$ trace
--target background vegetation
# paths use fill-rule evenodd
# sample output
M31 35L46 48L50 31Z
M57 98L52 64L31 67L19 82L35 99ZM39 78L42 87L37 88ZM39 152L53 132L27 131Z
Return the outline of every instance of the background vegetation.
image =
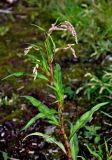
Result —
M62 73L62 78L64 86L64 94L66 95L64 116L66 121L70 116L70 120L76 121L84 113L99 103L106 102L110 103L99 110L83 128L78 131L79 148L78 159L103 160L112 160L112 141L111 137L112 133L112 108L112 37L112 2L109 0L64 0L60 1L38 0L19 0L11 3L2 1L0 3L0 75L1 79L8 75L18 71L32 73L34 65L29 57L27 59L24 55L24 49L28 47L32 43L36 45L38 42L41 46L45 37L36 25L43 27L46 31L53 23L58 22L68 21L72 23L76 30L78 38L78 45L75 45L75 48L77 59L74 59L72 55L64 51L55 56L55 62L60 64ZM38 79L34 81L26 75L21 78L17 79L18 75L15 76L0 82L0 144L1 156L6 157L10 157L18 159L48 159L65 160L66 156L54 145L46 143L44 140L38 137L30 137L23 142L23 138L27 135L33 132L40 131L47 134L51 133L58 137L59 131L44 120L37 120L28 130L20 132L20 131L31 118L35 116L38 112L33 106L21 97L22 96L27 95L32 96L38 99L48 106L54 107L52 94L49 92L49 88L45 86L45 81ZM65 32L59 39L60 34L56 34L54 38L56 45L63 46L70 41L70 42L74 43L74 41L69 34L68 36Z

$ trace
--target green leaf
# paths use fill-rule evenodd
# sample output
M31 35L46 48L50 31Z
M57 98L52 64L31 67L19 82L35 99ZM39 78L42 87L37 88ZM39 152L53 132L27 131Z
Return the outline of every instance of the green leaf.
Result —
M44 104L35 98L31 96L21 96L23 97L30 101L31 102L33 106L37 107L40 112L47 116L54 115L56 112L57 114L57 111L53 109L50 109Z
M51 46L51 44L48 37L45 42L45 46L48 54L48 58L52 63L53 59L53 52Z
M43 138L49 143L53 143L56 144L66 155L66 151L64 145L60 142L59 142L53 137L52 137L49 135L38 132L37 132L30 134L24 138L24 141L27 137L32 136L39 136Z
M86 160L84 157L80 156L77 157L83 159L81 160Z
M54 124L58 126L59 126L59 122L57 118L56 117L57 111L54 109L50 109L45 105L43 104L38 100L31 96L21 96L24 97L31 102L33 106L37 107L40 112L39 116L40 118L44 118L44 116L47 121L48 122L52 124ZM34 120L35 121L35 117L34 119L32 118L32 120L28 123L32 124L30 123ZM38 114L37 117L36 118L38 118ZM40 117L41 116L43 117ZM29 127L29 124L28 125Z
M49 116L47 122L51 123L49 124L53 124L59 126L60 126L59 121L60 120L56 120L58 119L54 116L50 116L50 118Z
M6 152L2 152L3 158L4 160L8 160L8 154Z
M94 151L86 144L87 148L92 155L97 158L99 159L97 160L103 160L99 155L99 154Z
M42 65L42 69L44 69L47 74L49 71L49 66L44 53L41 51L40 50L41 56L41 60L40 60Z
M105 144L105 148L107 155L109 152L109 150L106 140L104 140Z
M107 104L108 104L108 102L104 102L104 103L97 104L97 105L93 107L93 108L82 115L79 120L78 119L74 125L73 124L73 129L71 134L70 135L70 139L74 136L75 132L76 134L77 132L80 128L84 127L87 122L92 118L92 116L94 113L95 112L101 108L103 106Z
M50 38L53 45L53 48L55 52L56 47L55 43L51 35L49 35L49 39Z
M64 89L62 81L61 70L60 65L58 64L56 64L54 72L54 84L55 88L56 98L60 103L63 103L64 95Z
M35 24L30 24L36 27L41 31L45 32L45 29Z
M42 74L38 72L37 77L44 80L49 81L47 77Z
M38 62L39 64L40 60L36 57L37 56L30 54L25 55L31 59L36 61L36 64Z
M11 77L20 77L26 74L23 72L16 72L14 73L13 73L9 75L2 79L3 80L4 80Z
M70 140L70 146L72 158L73 160L77 160L79 149L78 143L78 139L76 134L74 134L74 135Z
M106 116L110 118L112 118L112 115L109 114L105 112L101 111L101 113L102 113Z
M27 129L37 120L41 118L45 118L45 115L41 113L38 114L29 120L26 125L22 128L22 130L26 130Z

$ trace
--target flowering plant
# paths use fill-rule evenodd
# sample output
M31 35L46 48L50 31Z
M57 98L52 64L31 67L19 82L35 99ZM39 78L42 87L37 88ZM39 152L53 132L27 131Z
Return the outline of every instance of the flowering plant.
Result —
M64 111L64 99L65 101L64 89L62 81L61 68L59 64L54 64L55 55L59 50L63 50L67 51L69 49L72 53L75 59L76 57L75 50L74 48L75 44L71 43L66 44L64 47L56 47L56 45L52 37L53 32L62 31L67 32L67 33L72 35L75 40L75 43L78 44L76 31L71 23L67 21L64 22L57 25L56 23L52 25L48 31L49 32L45 32L45 30L39 27L45 34L45 41L42 46L38 45L34 45L34 44L26 48L24 52L33 62L35 65L33 69L33 76L35 81L38 78L45 80L48 86L50 87L54 94L55 100L56 105L57 103L57 111L53 108L51 109L40 101L31 96L22 96L24 97L31 102L33 106L37 107L39 111L39 113L34 117L24 126L23 130L25 130L36 121L41 118L45 120L49 123L53 125L54 125L60 129L60 140L56 140L53 136L46 134L45 134L38 132L33 133L25 137L25 139L30 136L35 135L43 137L46 141L50 143L54 143L59 146L68 158L68 160L77 160L79 148L78 146L77 133L79 130L81 128L90 120L94 112L98 110L101 107L107 104L107 102L98 104L95 106L90 110L85 113L75 122L70 122L67 126L67 128L65 128L65 118L63 113ZM13 74L6 77L7 78L11 76L15 76L17 77L22 76L25 74L22 72L16 72L18 73L13 73ZM31 50L34 50L38 53L34 54L30 53ZM69 129L69 133L67 132Z

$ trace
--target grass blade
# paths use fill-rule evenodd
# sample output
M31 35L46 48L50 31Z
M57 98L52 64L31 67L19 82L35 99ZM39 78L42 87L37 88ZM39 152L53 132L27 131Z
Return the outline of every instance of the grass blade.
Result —
M13 73L7 76L2 79L3 80L7 79L11 77L20 77L26 74L23 72L16 72L14 73Z

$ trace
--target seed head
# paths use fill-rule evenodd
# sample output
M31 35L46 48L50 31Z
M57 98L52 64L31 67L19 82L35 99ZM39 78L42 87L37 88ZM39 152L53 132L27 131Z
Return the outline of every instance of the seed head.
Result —
M67 47L62 49L66 50L70 49L74 57L74 58L78 58L77 57L75 53L75 49L73 48L74 44L67 44Z
M55 24L57 23L52 24L48 31L48 34L50 34L55 31L68 31L74 38L75 36L75 40L76 44L78 44L77 35L75 29L71 23L67 21L66 21L62 23L61 23L58 25Z
M32 48L34 46L30 46L26 48L25 47L24 54L25 55L27 55Z
M69 33L71 33L72 36L75 37L75 41L77 45L78 44L77 35L75 29L71 23L67 21L65 21L61 26L61 27L66 29Z

